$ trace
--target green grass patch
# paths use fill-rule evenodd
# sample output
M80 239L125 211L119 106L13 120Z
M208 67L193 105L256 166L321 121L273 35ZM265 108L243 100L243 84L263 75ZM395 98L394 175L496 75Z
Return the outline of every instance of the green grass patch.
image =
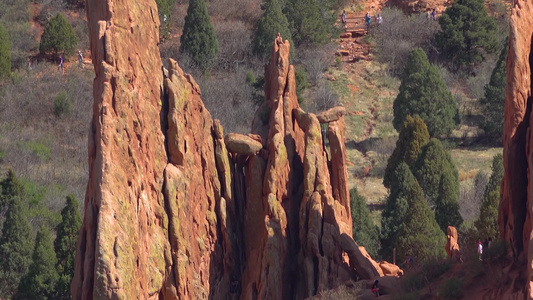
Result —
M17 145L22 148L30 151L42 160L45 161L49 160L51 157L51 149L47 146L45 144L33 141L18 141Z

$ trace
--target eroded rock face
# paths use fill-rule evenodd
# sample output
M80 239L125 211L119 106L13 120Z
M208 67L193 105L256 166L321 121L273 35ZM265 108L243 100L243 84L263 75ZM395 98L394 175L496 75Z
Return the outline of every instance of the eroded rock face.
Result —
M320 122L316 116L300 110L296 96L294 67L289 64L289 43L278 36L275 41L271 61L265 72L265 101L258 110L249 136L224 135L224 131L218 120L213 120L201 101L201 90L191 76L183 72L175 61L170 60L168 70L163 70L157 46L159 29L156 6L153 1L129 0L87 2L92 54L95 70L93 117L89 142L90 176L86 194L84 220L77 247L72 293L75 299L302 299L351 280L351 270L343 258L342 243L351 241L352 231L347 179L343 113L328 119L329 152L324 146ZM360 250L360 265L379 266Z
M448 226L447 229L447 242L445 246L445 250L447 254L448 259L450 259L454 258L460 260L461 258L460 248L458 242L458 236L456 228L452 226Z
M533 139L531 112L533 82L532 78L533 56L532 48L533 24L533 3L529 1L516 0L511 15L511 25L507 63L507 79L505 109L505 120L503 141L504 177L501 188L501 199L499 207L499 224L501 237L509 243L511 254L519 264L527 266L527 287L513 286L508 289L522 292L526 290L527 299L533 299L533 247L529 247L533 240L532 236L533 220L533 202L531 198L533 194L533 176L531 175L533 163L532 155L533 151L532 143Z

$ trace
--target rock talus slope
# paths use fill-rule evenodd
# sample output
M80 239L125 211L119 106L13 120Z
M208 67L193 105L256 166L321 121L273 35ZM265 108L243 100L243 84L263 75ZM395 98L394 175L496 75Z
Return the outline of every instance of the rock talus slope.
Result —
M93 115L89 140L89 180L86 193L84 221L78 241L72 290L74 299L302 299L350 280L353 269L367 268L368 277L383 274L378 264L364 254L347 264L342 252L357 246L351 238L352 232L344 142L344 110L337 107L319 118L300 109L296 96L294 67L289 64L289 44L280 37L276 38L270 63L265 69L265 100L256 113L250 135L225 134L218 120L213 120L201 100L201 90L191 76L183 72L175 61L170 60L168 70L163 69L157 45L159 26L155 1L97 0L87 2L92 56L95 71ZM329 148L323 142L328 138Z
M509 41L509 50L507 60L507 79L505 109L505 126L503 139L504 177L501 188L501 199L499 207L499 224L501 237L509 243L511 253L520 266L526 265L527 273L526 287L511 287L515 290L526 291L527 299L533 299L533 237L532 233L533 223L533 178L532 174L533 166L533 140L531 112L533 81L532 77L533 57L533 17L533 1L515 0L511 15L511 27Z

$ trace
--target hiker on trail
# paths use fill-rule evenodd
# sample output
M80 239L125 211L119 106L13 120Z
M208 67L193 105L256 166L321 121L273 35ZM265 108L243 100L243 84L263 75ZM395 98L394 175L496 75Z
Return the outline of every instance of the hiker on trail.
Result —
M78 51L78 67L81 68L82 68L83 62L83 56L81 51Z
M492 242L492 238L490 237L488 238L487 249L490 248Z
M481 261L482 259L481 257L483 253L483 246L480 240L478 238L477 245L477 252L479 260Z
M376 295L376 297L379 297L380 296L379 291L379 286L378 288L379 281L377 280L375 280L372 286L372 293Z
M410 255L406 254L405 257L405 259L404 264L406 269L409 269L412 264L414 264L414 260Z
M369 12L368 11L365 15L364 20L365 18L365 23L367 28L367 32L370 28L371 22L371 16Z
M60 55L59 60L58 70L62 72L63 74L64 70L63 71L64 64L64 60L63 55Z
M341 21L345 29L347 27L346 14L344 9L343 12L341 16Z
M430 20L431 16L431 14L429 10L426 11L426 16L427 20Z
M381 14L378 14L376 18L376 22L377 26L380 26L381 25L383 20Z
M433 22L434 21L436 21L436 12L434 8L431 14Z

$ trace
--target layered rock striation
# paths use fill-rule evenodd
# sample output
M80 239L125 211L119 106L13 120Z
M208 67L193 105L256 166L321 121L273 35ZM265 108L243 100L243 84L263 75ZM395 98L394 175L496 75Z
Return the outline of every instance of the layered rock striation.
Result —
M533 223L533 176L531 176L533 168L533 140L531 112L533 83L532 75L533 59L533 17L533 5L532 1L516 0L512 9L511 18L511 26L507 62L507 79L505 109L504 115L505 119L503 142L504 178L501 187L501 199L499 207L499 224L501 238L508 242L510 253L519 267L527 269L526 288L523 285L524 280L517 280L509 289L525 293L528 299L533 299L533 239L532 233Z
M85 215L77 247L72 293L74 299L110 298L115 299L303 299L350 280L354 271L370 277L382 275L381 267L359 251L351 237L352 233L344 140L344 109L336 108L317 117L302 110L297 101L294 67L289 64L289 43L278 36L275 41L270 63L265 70L265 100L256 113L250 135L226 134L217 119L213 120L201 100L201 90L191 76L183 72L175 61L170 60L168 70L163 69L157 45L159 26L155 2L135 0L97 1L87 2L92 55L95 70L93 116L89 141L89 179L85 201ZM349 265L343 256L348 246L360 253ZM323 144L326 137L330 146Z

